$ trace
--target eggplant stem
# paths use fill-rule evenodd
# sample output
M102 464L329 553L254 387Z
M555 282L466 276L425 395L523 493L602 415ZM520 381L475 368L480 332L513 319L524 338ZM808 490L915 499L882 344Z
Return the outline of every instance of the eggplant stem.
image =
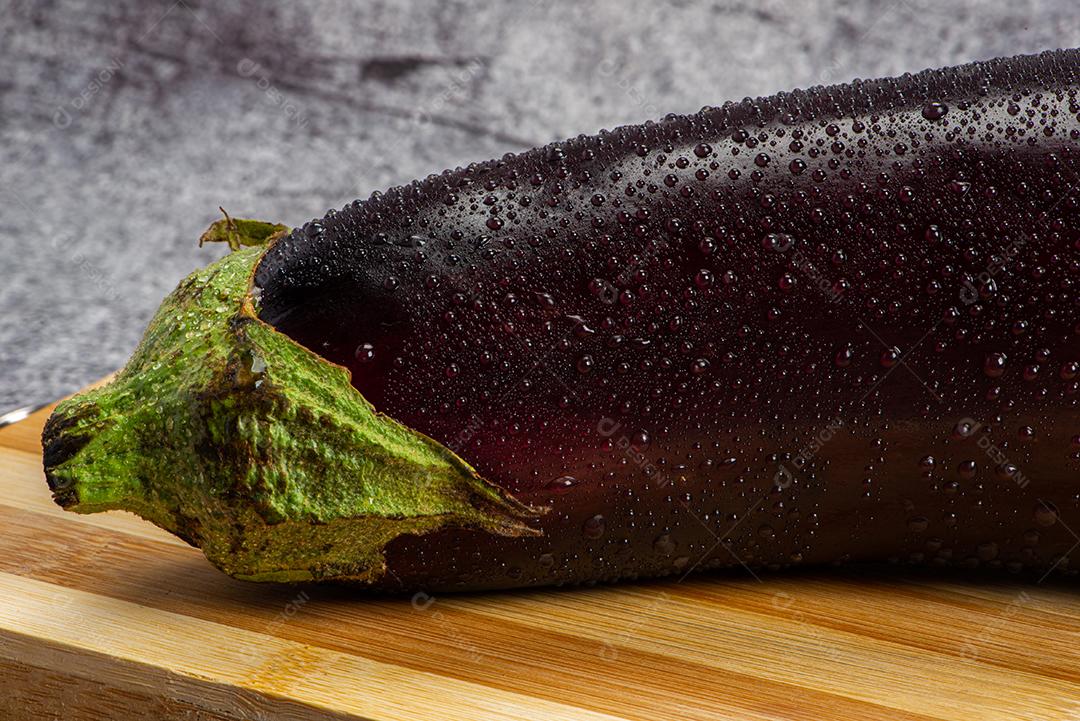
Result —
M289 232L288 226L256 220L241 218L232 218L223 207L218 206L224 218L214 222L209 227L199 238L199 247L210 242L222 242L227 243L230 249L235 252L242 247L257 247L269 245L273 241Z

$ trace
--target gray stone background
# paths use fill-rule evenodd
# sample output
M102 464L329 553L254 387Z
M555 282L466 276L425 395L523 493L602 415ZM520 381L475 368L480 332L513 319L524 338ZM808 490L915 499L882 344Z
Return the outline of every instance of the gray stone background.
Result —
M161 298L187 273L221 255L222 248L197 248L196 238L223 206L233 214L297 224L374 191L443 169L583 133L755 94L1080 44L1080 11L1075 0L597 0L593 2L438 0L269 2L253 0L0 0L0 410L56 399L121 366Z

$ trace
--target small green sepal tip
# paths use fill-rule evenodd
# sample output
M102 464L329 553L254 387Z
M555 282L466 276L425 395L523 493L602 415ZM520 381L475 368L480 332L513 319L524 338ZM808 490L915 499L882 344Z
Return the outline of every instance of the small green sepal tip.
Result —
M211 224L207 230L199 237L199 246L202 247L205 243L218 242L227 243L231 250L235 251L243 247L250 247L267 246L278 238L288 233L288 227L284 225L249 219L232 218L223 208L219 206L223 218Z

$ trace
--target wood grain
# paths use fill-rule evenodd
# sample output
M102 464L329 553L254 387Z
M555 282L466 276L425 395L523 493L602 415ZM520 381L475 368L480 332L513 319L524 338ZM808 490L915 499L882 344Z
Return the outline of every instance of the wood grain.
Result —
M39 435L47 410L0 432L0 524L0 717L16 719L440 719L1024 719L1080 721L1080 589L1068 584L1020 585L1001 580L847 571L753 578L744 573L713 574L685 580L582 589L428 597L380 598L341 588L268 586L234 581L214 570L196 550L126 512L81 516L63 512L51 502L41 471Z

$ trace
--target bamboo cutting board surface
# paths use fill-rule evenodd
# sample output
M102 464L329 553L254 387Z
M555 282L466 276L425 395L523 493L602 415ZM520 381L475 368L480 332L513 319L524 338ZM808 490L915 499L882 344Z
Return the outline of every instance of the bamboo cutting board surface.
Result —
M53 505L41 471L39 434L48 410L0 432L0 718L113 719L463 719L642 719L980 719L1080 720L1080 583L1028 584L866 571L752 577L744 571L670 581L584 589L390 598L322 587L286 588L233 581L212 568L197 551L129 513L76 516Z

